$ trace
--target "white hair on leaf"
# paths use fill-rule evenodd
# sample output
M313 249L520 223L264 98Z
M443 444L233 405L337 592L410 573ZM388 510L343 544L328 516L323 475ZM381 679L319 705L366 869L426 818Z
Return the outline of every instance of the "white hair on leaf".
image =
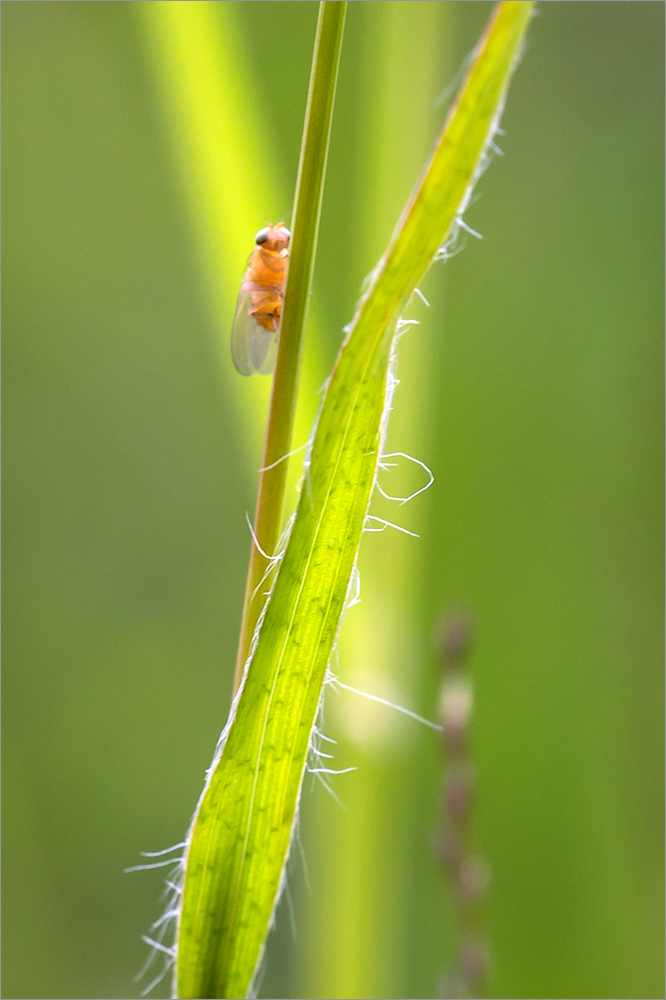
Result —
M425 492L434 482L434 476L432 472L426 464L420 460L403 452L395 452L382 455L378 464L380 469L385 470L389 470L396 467L397 463L386 462L386 459L400 457L405 459L419 466L426 472L429 477L428 482L423 486L406 497L395 497L385 492L377 480L377 486L378 490L385 499L398 502L401 506L413 499L421 493Z
M366 517L366 521L375 521L379 523L380 527L369 527L365 524L362 531L366 532L374 532L381 533L388 527L392 528L411 537L420 538L418 534L387 520L377 516L368 514Z

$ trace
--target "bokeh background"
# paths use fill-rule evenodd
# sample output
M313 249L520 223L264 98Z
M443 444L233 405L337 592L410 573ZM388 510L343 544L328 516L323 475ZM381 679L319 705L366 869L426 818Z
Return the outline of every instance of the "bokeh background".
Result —
M315 2L14 2L3 4L4 220L4 687L3 996L17 998L133 998L146 949L140 938L160 912L161 873L122 874L141 854L182 841L228 708L247 557L268 380L239 378L227 353L234 300L256 229L290 215L317 10ZM409 316L421 322L402 338L389 447L418 456L434 470L435 486L407 506L374 508L422 537L386 532L365 537L361 562L362 603L347 615L335 669L343 681L435 717L440 675L434 637L443 612L463 608L475 622L473 756L479 779L473 838L493 873L484 921L492 952L491 997L663 997L662 485L663 65L664 4L658 3L542 3L509 97L496 156L465 219L484 239L464 236L458 256L433 267ZM287 901L280 905L261 997L433 997L457 947L451 898L433 851L443 768L438 735L347 691L327 696L325 733L336 739L335 766L359 768L333 780L338 801L307 779ZM364 279L378 259L443 119L448 90L490 12L490 3L410 2L350 3L327 179L297 441L301 445ZM388 492L407 493L423 483L405 462L383 483Z

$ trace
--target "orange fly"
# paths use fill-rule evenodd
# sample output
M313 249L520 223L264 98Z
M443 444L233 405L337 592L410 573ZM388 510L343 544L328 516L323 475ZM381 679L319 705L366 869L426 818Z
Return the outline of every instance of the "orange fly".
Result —
M255 237L256 246L249 258L248 265L242 282L232 329L231 348L234 365L241 374L250 375L254 373L269 374L274 370L276 358L282 306L289 256L290 231L281 223L261 229Z

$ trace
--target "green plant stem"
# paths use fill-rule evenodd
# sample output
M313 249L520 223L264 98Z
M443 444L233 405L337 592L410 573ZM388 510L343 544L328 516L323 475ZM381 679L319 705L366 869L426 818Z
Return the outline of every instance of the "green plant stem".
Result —
M322 0L320 5L295 197L292 244L281 326L277 360L271 395L253 528L255 536L251 549L234 681L234 695L239 688L252 639L262 607L262 599L255 591L268 567L267 556L276 551L281 531L288 466L287 456L291 446L301 363L303 336L312 281L335 93L347 3L340 0Z

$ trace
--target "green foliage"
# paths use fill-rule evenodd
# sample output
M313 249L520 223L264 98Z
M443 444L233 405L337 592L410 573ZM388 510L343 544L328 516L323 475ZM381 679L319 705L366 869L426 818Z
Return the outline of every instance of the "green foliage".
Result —
M161 874L121 875L141 851L180 841L229 704L249 542L243 519L253 508L270 379L239 379L228 358L229 325L255 230L289 213L318 5L303 3L56 3L3 4L3 390L4 442L3 753L3 993L18 997L138 997L132 978L146 956L141 937L155 917ZM430 637L444 607L461 604L475 616L473 756L479 782L473 837L492 870L488 917L493 997L659 997L663 995L663 226L663 4L541 4L497 139L504 152L482 179L465 219L485 236L423 279L430 310L414 300L406 314L422 322L403 337L387 448L417 455L436 473L435 487L402 509L374 498L372 511L421 534L420 541L396 532L365 536L360 557L363 602L346 616L335 671L347 682L434 716L439 677ZM447 895L432 849L442 768L437 737L354 695L329 693L324 732L336 739L334 768L358 767L333 783L343 807L306 780L299 828L308 875L295 849L288 874L296 941L285 900L270 938L262 996L433 996L454 941ZM474 44L490 5L409 1L350 4L294 442L305 443L359 285L381 254L442 120L438 97ZM217 117L212 131L190 117L191 88L199 83ZM419 486L404 468L379 473L387 492L406 495ZM164 24L160 49L140 21L160 11ZM176 43L190 50L186 82L177 74Z
M176 957L177 995L184 998L246 996L250 990L282 879L295 821L308 750L325 677L344 609L377 470L387 414L392 346L403 308L468 201L470 189L492 135L532 9L530 2L500 4L425 174L359 306L327 388L294 521L238 699L188 838Z

